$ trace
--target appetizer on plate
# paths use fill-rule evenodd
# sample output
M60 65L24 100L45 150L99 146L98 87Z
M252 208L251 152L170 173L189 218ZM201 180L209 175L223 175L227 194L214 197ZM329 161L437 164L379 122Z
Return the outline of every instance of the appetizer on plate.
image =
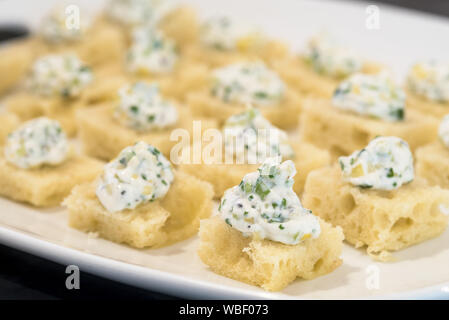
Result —
M382 69L379 65L365 61L362 57L352 50L343 46L333 37L327 33L322 33L310 39L304 53L299 57L289 57L276 61L273 65L275 68L291 87L304 94L320 98L330 98L338 85L343 79L355 73L363 73L372 74L377 73Z
M136 83L126 85L118 91L119 99L112 102L81 110L76 114L80 141L81 140L84 152L90 156L109 161L118 155L122 149L139 141L145 141L157 148L166 156L170 156L170 151L177 142L170 139L172 131L177 128L181 128L192 134L193 126L193 119L189 109L165 98L160 92L157 83L136 82ZM213 120L202 121L203 127L207 128L207 123L213 126Z
M206 88L191 93L187 95L187 103L191 108L194 115L214 118L218 120L219 124L223 124L230 116L243 112L248 104L250 104L259 109L266 118L274 125L283 129L291 129L295 128L298 122L298 118L301 108L301 98L292 90L285 85L283 81L275 72L271 70L262 62L239 62L214 70L207 82Z
M404 91L396 85L388 74L382 73L376 75L355 74L339 84L334 93L332 100L324 100L310 99L305 102L300 121L300 128L301 134L305 141L311 142L320 147L330 150L332 155L337 156L350 154L354 151L362 148L377 135L386 135L397 136L407 141L413 151L418 147L435 140L437 133L437 122L434 118L406 108L406 97Z
M57 121L42 117L24 123L9 135L0 156L0 195L15 200L29 203L39 207L58 206L76 184L92 180L101 170L101 162L84 156L78 155L73 152L64 132Z
M426 179L430 185L436 185L449 190L449 115L446 115L441 122L439 129L439 139L431 144L421 147L416 150L416 159L417 163L416 165L417 175Z
M319 169L310 173L307 179L303 199L304 205L317 213L320 217L336 226L341 226L348 242L356 247L366 247L368 254L375 259L383 261L391 259L390 251L398 250L424 241L437 236L446 229L448 221L447 209L449 204L449 190L429 186L424 179L414 177L413 157L408 145L405 141L397 137L379 137L372 140L365 148L339 160L340 168L337 166Z
M125 243L136 248L153 247L159 247L183 240L193 235L198 231L200 219L207 218L211 213L213 205L213 190L209 184L180 171L174 170L169 162L156 148L143 142L139 142L133 146L125 148L116 159L105 165L103 172L97 180L77 186L73 190L71 194L64 202L69 212L69 224L73 227L88 232L95 232L105 239L120 243Z
M241 61L254 60L262 60L269 64L277 60L285 58L288 54L288 50L287 46L280 42L275 40L269 39L255 28L240 24L227 16L215 16L206 20L200 28L198 42L192 44L186 49L185 54L194 60L205 64L211 67L218 67Z
M430 115L440 118L440 119L448 113L449 103L449 63L443 63L435 61L428 62L420 62L413 65L407 77L406 88L409 107Z
M198 29L199 29L197 16L195 10L187 6L175 5L172 2L164 0L110 0L107 4L101 21L110 28L120 30L129 40L131 34L134 29L140 27L157 28L161 30L170 38L174 39L180 46L184 46L195 41L198 36Z
M219 215L201 221L200 232L200 241L198 253L202 261L217 273L236 280L259 286L266 290L273 291L281 290L297 278L310 279L329 273L338 267L341 263L340 255L342 251L344 235L339 227L333 227L316 216L309 210L303 207L298 197L292 188L293 180L296 171L293 161L287 160L281 164L276 158L270 158L256 171L245 175L240 184L226 191L220 203Z
M41 24L32 49L36 55L57 54L68 52L73 52L89 65L94 66L116 63L122 60L125 49L125 40L123 34L111 28L108 28L99 21L94 21L88 18L87 12L79 10L78 6L57 6L42 19Z
M251 109L230 117L223 126L221 132L216 132L217 136L223 137L218 141L212 141L211 147L215 148L211 154L206 154L211 157L202 159L200 163L193 163L188 158L189 164L180 164L181 169L203 180L210 182L214 187L215 197L220 198L226 190L239 183L244 175L255 170L267 157L280 156L284 159L292 159L298 172L293 189L298 195L302 194L303 189L307 175L313 170L330 164L330 156L328 152L318 148L311 144L289 139L285 132L275 127L263 117L260 111L256 109ZM207 145L204 149L209 148Z

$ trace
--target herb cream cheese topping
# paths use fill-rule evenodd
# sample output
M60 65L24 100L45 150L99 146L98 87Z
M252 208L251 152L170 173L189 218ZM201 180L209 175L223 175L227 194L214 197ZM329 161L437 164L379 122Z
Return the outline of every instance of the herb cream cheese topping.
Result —
M250 109L242 113L232 116L227 120L223 128L225 140L225 152L229 155L234 156L237 163L244 163L255 164L262 163L266 158L270 157L281 156L285 159L294 158L294 152L289 143L287 133L271 125L269 121L265 119L257 109Z
M165 16L172 6L167 2L163 0L110 0L106 8L106 13L109 18L117 22L126 26L131 27L142 25L155 25Z
M350 111L365 116L392 122L396 121L400 121L404 119L405 100L405 93L400 87L396 85L389 75L382 73L377 75L354 74L339 84L333 95L332 101L334 106L340 109Z
M444 117L440 124L439 129L438 131L440 140L442 141L445 146L449 147L449 114L445 116Z
M449 102L449 63L444 64L433 61L429 62L423 62L415 64L411 69L408 75L407 80L408 87L417 94L426 98L427 99L432 101L445 103Z
M140 29L135 31L134 36L134 42L127 54L127 66L129 71L135 73L147 74L151 73L158 74L170 73L174 68L178 60L178 55L176 46L174 41L165 37L160 31L145 29Z
M25 169L39 167L43 165L57 165L65 161L69 153L69 146L66 136L58 122L47 118L42 117L28 121L23 124L8 136L4 150L5 159L10 163L20 168Z
M322 74L337 78L342 78L347 76L360 70L363 63L361 58L355 53L353 51L338 44L336 40L325 32L310 39L306 48L304 56L305 60L309 63L316 72Z
M276 158L270 158L264 162L257 172L246 174L239 185L227 190L221 200L219 208L220 215L227 224L242 232L244 236L252 235L257 239L267 239L291 245L297 244L308 238L317 238L321 233L319 220L311 211L304 208L292 188L294 182L293 177L296 173L295 165L290 159L281 164Z
M92 82L93 76L90 68L86 65L74 55L70 54L52 55L45 56L37 60L34 64L26 84L29 89L38 94L44 96L61 96L65 98L73 98L79 96L84 88Z
M408 144L403 140L397 137L377 137L370 142L367 147L354 153L347 157L340 157L339 162L341 167L343 180L362 188L370 188L380 190L391 190L396 189L412 181L414 177L413 157Z
M258 106L270 106L278 104L284 95L285 87L284 83L276 73L268 68L261 62L253 62L251 63L237 63L215 70L213 74L213 85L211 91L212 95L227 103L235 103L252 104Z
M70 16L70 12L65 11L68 9L58 7L51 11L41 22L40 30L43 38L48 42L52 43L75 42L81 40L88 28L90 23L89 23L88 19L85 19L85 14L79 14L79 19Z
M119 90L120 102L115 110L114 117L124 125L132 129L139 131L147 131L161 129L171 126L177 122L178 118L178 113L176 107L169 102L163 99L156 84L149 84L142 82L138 82L132 85L127 85Z
M264 40L260 33L253 29L236 23L230 18L226 16L218 16L208 19L202 26L200 32L200 40L203 45L214 48L218 50L229 51L239 49L243 50L261 43Z
M96 193L99 200L106 209L110 212L117 212L126 209L133 209L141 204L150 202L165 196L169 189L174 179L174 175L169 161L154 147L144 142L139 142L133 146L128 147L123 150L116 159L105 165L104 171L98 182Z

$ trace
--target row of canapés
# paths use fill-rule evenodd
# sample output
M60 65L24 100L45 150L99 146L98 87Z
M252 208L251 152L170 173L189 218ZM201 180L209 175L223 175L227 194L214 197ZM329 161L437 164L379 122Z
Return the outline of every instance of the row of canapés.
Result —
M217 273L271 290L279 290L298 277L308 279L330 272L340 265L343 238L357 247L366 246L371 257L388 261L391 252L439 235L446 229L449 179L449 119L439 122L448 103L449 67L435 63L419 63L411 69L405 90L395 84L390 75L377 65L363 62L356 54L323 35L311 40L304 55L293 56L284 45L253 30L237 25L229 18L214 18L199 26L193 10L183 7L172 7L150 0L112 0L103 15L75 32L65 24L63 11L54 11L44 21L41 34L0 52L0 70L5 60L9 66L4 72L21 84L8 93L4 101L8 112L0 116L0 143L4 144L0 160L0 194L39 206L65 205L69 210L69 225L84 231L94 231L104 238L136 247L158 247L188 238L200 231L199 256ZM178 163L171 154L176 144L169 136L178 128L194 136L193 120L201 120L200 133L217 133L222 139L213 153L195 162L189 157ZM82 141L83 153L79 155L66 138L75 135ZM213 215L213 198L220 199L219 214ZM300 135L289 136L283 129L297 128ZM231 159L229 164L214 156L223 153ZM415 178L412 150L417 158L417 174ZM196 150L189 141L182 150ZM3 82L5 88L16 84ZM106 166L100 160L110 161Z

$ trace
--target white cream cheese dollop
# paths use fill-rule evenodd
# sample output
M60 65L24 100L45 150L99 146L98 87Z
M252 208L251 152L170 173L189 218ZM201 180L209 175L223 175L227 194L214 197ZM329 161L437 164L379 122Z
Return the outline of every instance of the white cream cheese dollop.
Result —
M57 121L42 117L26 122L8 136L4 150L5 159L10 163L20 168L25 169L39 167L45 165L58 165L65 161L69 153L69 145L65 134L62 130L60 125Z
M163 74L172 72L178 60L177 48L174 41L164 36L162 32L154 30L145 29L135 30L133 46L129 49L127 56L127 67L130 72L145 74Z
M132 27L142 25L155 25L168 13L172 6L168 1L162 0L110 0L106 7L106 14L110 19L128 27Z
M397 137L377 137L370 142L367 147L354 153L347 157L340 157L339 162L341 167L343 180L362 188L382 190L391 190L396 189L412 181L414 177L413 157L408 144L403 140Z
M351 76L339 84L333 95L332 102L334 106L342 110L350 111L360 115L392 122L396 121L400 121L404 119L405 100L405 92L393 81L387 73L382 73L377 75L355 74Z
M62 55L50 55L42 57L35 62L26 83L28 89L42 96L61 96L65 98L73 98L79 96L84 88L92 82L93 76L91 69L74 55L70 54Z
M52 43L75 42L81 40L89 27L90 23L89 19L86 18L86 14L81 12L79 14L79 19L77 19L73 12L66 10L70 7L57 7L46 16L44 18L41 23L40 30L42 36L47 42Z
M431 101L446 103L449 102L449 63L444 64L433 61L425 62L416 63L411 69L407 78L407 83L410 90L419 95L422 96Z
M439 126L438 132L440 140L442 141L445 146L449 148L449 114L445 116L444 116Z
M337 78L342 78L359 71L362 67L363 63L362 59L353 51L338 44L336 40L327 33L323 33L311 38L309 41L304 54L305 59L317 73L323 74Z
M125 209L133 209L141 204L150 202L165 196L169 189L174 179L174 175L169 161L154 147L144 142L139 142L133 146L128 147L123 150L116 159L105 165L103 173L98 182L96 190L96 194L99 200L106 209L110 213L121 211Z
M237 23L227 16L217 16L209 19L203 24L200 30L200 41L204 46L214 48L218 50L229 51L240 49L244 49L249 46L254 46L263 41L261 34L254 29Z
M319 237L321 231L319 220L311 211L304 208L292 187L294 182L293 177L296 173L294 162L287 160L281 164L277 158L270 158L264 162L257 172L250 173L244 176L242 181L239 185L227 190L221 200L219 208L220 215L227 224L243 233L244 237L253 235L257 239L267 239L290 245L295 245L306 239Z
M172 126L178 121L178 113L176 107L171 103L163 98L159 91L157 84L148 84L144 82L138 82L132 85L127 85L119 90L120 101L115 110L114 117L124 125L137 131L148 131L162 129Z
M261 62L250 62L248 63L237 63L218 69L213 72L213 82L211 94L216 97L227 103L235 103L252 104L256 106L272 106L278 104L284 96L285 86L280 77L273 71L269 69Z
M225 141L225 153L236 158L234 160L238 163L260 164L268 157L282 156L284 160L294 158L294 152L289 143L287 133L275 127L267 120L263 117L259 110L255 109L250 109L242 113L232 116L227 120L223 128Z

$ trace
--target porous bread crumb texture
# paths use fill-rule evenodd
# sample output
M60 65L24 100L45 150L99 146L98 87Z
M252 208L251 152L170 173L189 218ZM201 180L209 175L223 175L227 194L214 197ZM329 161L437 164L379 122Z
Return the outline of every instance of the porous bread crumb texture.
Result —
M424 114L433 116L441 120L446 114L449 114L449 102L444 103L442 102L434 102L429 100L424 97L419 96L409 90L406 90L407 98L407 104L409 108L420 112Z
M407 141L412 151L419 147L435 140L437 136L438 121L433 117L427 116L414 110L406 110L405 116L405 120L401 122L388 122L361 116L348 112L333 107L330 101L322 99L307 99L304 104L304 108L300 118L300 134L303 139L318 146L329 150L334 158L343 155L347 155L355 151L363 148L373 139L378 136L397 136Z
M236 50L229 51L223 50L218 50L214 48L209 48L198 42L192 44L186 48L185 55L194 61L202 63L212 68L216 68L243 61L263 61L269 66L274 65L277 60L285 59L288 55L288 46L280 41L270 40L268 42L259 46L244 48L244 45ZM248 41L252 41L249 38Z
M335 270L343 262L340 258L344 236L340 228L335 228L320 219L321 233L317 239L308 239L296 245L289 245L269 240L256 240L251 237L244 237L241 232L229 226L218 215L208 219L202 220L199 233L200 239L198 253L202 261L216 273L227 277L253 285L259 286L268 291L280 291L297 278L312 279Z
M402 249L440 235L445 229L448 223L448 216L441 212L441 204L449 209L449 191L438 187L429 187L423 179L417 178L412 182L393 191L383 191L363 189L342 181L340 168L335 167L329 167L316 170L310 173L307 179L302 204L333 225L342 227L347 241L357 247L366 246L368 254L374 259L383 261L392 258L388 252Z
M206 117L216 119L219 125L223 125L227 119L233 115L244 112L247 108L247 106L242 104L226 103L210 95L209 90L199 90L191 92L187 95L186 100L187 105L190 107L194 116ZM278 105L266 106L258 108L264 117L268 120L275 126L285 130L294 129L298 123L298 117L302 108L302 99L299 94L287 88L285 96L279 103Z
M34 41L30 40L23 40L21 41L15 41L10 44L0 48L0 94L3 94L17 85L23 79L32 63L34 56L32 48Z
M214 188L215 199L221 198L226 190L239 184L245 174L256 171L259 165L239 164L216 164L202 163L200 164L181 164L179 167L183 170L199 178L212 184ZM299 141L291 142L295 152L295 158L293 159L297 172L294 178L294 183L293 188L296 193L301 196L307 176L313 170L330 164L330 155L326 150L320 149L311 144Z
M439 186L446 189L449 189L449 148L439 141L434 142L434 143L418 148L415 153L416 169L416 174L421 177L427 180L428 183L433 186Z
M99 161L83 156L74 155L59 166L45 166L40 168L28 169L20 169L6 162L4 158L0 156L0 195L14 200L28 203L38 207L51 207L58 206L66 196L68 196L75 185L94 179L100 173L103 164Z
M273 65L274 69L280 74L291 87L306 95L318 98L323 98L330 99L338 85L343 79L335 78L318 73L314 70L300 57L288 57L285 59L278 59ZM361 72L368 74L374 74L379 72L383 68L379 65L371 62L368 62L363 65Z
M0 110L0 145L1 147L4 143L7 137L20 123L20 121L18 117L14 114L6 112L2 114Z
M135 209L112 213L108 212L99 201L95 193L96 181L79 185L75 187L70 195L64 202L69 212L69 226L85 232L96 232L101 237L119 243L124 243L136 248L153 247L160 247L189 238L198 232L199 221L210 216L213 206L213 190L211 185L181 171L176 171L174 181L164 198L139 206Z
M76 115L79 138L82 143L84 153L90 156L107 161L111 160L119 154L121 150L128 146L132 145L139 141L144 141L152 145L161 151L166 157L170 157L171 150L177 144L181 142L177 140L171 140L170 137L175 128L186 129L191 137L193 130L193 119L189 109L185 107L178 107L179 116L179 120L175 127L153 131L146 133L139 133L120 124L113 116L114 108L113 104L103 104L91 108L80 110ZM212 120L196 119L197 121L201 121L201 129L204 130L216 127L216 122Z
M61 98L47 98L41 97L25 92L19 92L7 97L4 102L8 111L15 114L23 121L31 120L32 119L43 116L59 121L64 132L70 137L74 136L76 133L76 124L74 119L74 115L76 107L76 103L73 100L65 101Z

